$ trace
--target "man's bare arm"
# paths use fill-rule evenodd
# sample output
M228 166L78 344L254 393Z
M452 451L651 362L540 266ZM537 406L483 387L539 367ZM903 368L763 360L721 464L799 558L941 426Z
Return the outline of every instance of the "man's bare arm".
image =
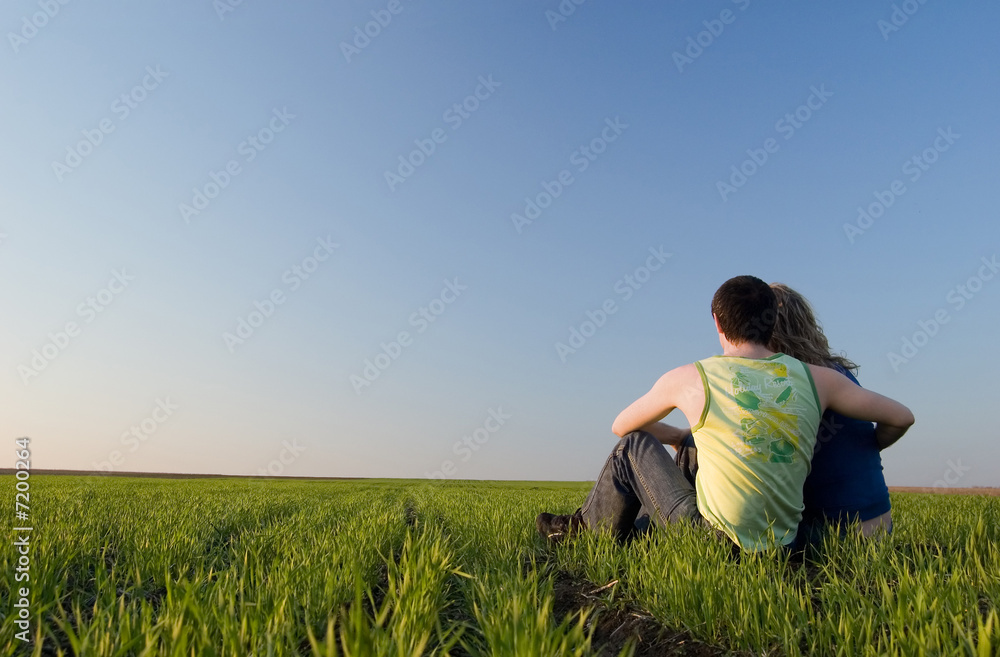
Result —
M875 429L875 438L880 450L885 449L894 443L905 434L908 428L898 427L881 423L877 423Z
M841 374L831 369L817 366L809 366L815 381L823 409L831 409L846 416L861 420L876 422L876 439L880 449L884 449L898 440L915 421L912 412L904 405L889 398L856 385Z
M648 392L622 411L613 423L612 432L621 437L633 431L640 430L657 423L677 407L688 387L686 383L692 376L699 377L695 365L689 364L670 371L663 375Z
M652 434L661 444L677 447L680 446L686 436L690 434L690 429L683 429L661 422L656 422L643 426L639 430Z

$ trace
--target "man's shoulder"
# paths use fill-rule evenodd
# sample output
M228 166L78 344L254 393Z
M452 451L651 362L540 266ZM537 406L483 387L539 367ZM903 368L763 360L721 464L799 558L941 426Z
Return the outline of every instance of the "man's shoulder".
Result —
M681 409L689 421L693 424L701 411L705 401L705 388L702 380L702 376L696 363L689 363L675 368L669 371L662 376L657 386L663 394L663 398L666 403Z
M658 384L663 390L672 389L685 388L699 381L701 376L697 363L689 363L674 368L668 371L660 377Z
M700 360L679 366L666 373L677 378L689 378L696 377L700 378L699 368Z

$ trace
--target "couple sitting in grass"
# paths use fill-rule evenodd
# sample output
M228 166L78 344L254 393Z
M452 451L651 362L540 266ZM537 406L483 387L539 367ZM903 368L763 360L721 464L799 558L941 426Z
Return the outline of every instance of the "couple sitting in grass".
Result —
M753 276L740 276L725 282L713 296L712 310L723 354L673 369L662 376L648 392L620 413L611 430L620 437L583 506L571 515L540 514L536 522L539 532L553 541L582 529L609 530L624 540L640 528L644 519L656 525L685 521L706 524L746 551L802 545L820 534L825 523L857 527L866 535L891 528L888 493L883 476L879 451L897 441L914 422L913 414L902 404L861 387L850 372L858 366L832 353L805 298L783 285L770 286ZM659 421L675 409L682 410L692 429L678 429ZM664 445L677 448L676 460L670 457Z

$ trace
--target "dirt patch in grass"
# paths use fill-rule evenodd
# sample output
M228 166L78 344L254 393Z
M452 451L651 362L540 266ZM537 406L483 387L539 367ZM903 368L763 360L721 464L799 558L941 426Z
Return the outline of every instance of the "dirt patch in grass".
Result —
M405 506L404 511L405 520L407 528L412 528L416 526L419 515L416 508L413 504L408 502Z
M558 618L585 609L594 608L596 612L588 622L588 629L593 628L592 644L600 655L617 656L630 641L634 646L635 657L676 656L712 657L738 654L731 651L705 644L694 639L687 632L671 630L643 611L629 606L611 608L605 602L604 594L612 587L597 585L575 578L563 571L557 571L554 581L554 612Z

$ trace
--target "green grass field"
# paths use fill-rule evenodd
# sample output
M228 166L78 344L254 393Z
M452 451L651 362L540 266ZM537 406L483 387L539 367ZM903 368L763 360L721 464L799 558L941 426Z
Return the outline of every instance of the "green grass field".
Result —
M587 484L399 481L293 481L218 479L177 480L31 476L30 644L15 639L14 594L24 583L13 581L18 555L10 538L0 553L0 655L539 655L637 654L660 655L1000 655L1000 497L893 495L896 530L889 540L865 543L850 538L827 543L823 561L801 564L771 554L733 559L727 546L690 526L657 531L624 547L605 536L586 535L551 549L535 534L534 519L539 511L570 512L582 503ZM13 536L14 478L3 476L5 536Z

